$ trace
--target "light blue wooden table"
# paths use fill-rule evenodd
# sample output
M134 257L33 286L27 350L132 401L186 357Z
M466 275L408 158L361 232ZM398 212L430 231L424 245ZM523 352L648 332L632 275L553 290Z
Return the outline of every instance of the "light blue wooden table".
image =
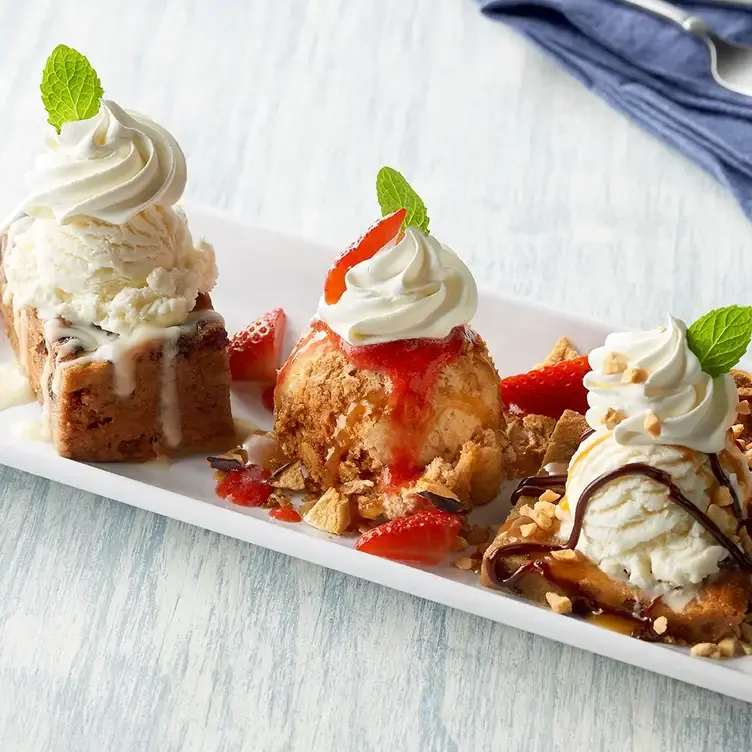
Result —
M653 324L669 310L690 319L721 303L749 301L752 290L752 231L729 196L696 168L632 126L505 29L482 18L470 0L100 0L0 1L0 214L12 208L41 137L44 118L37 87L44 58L59 41L83 50L97 67L108 95L124 105L148 113L175 133L187 151L190 168L189 200L221 208L250 222L342 246L374 215L373 179L382 163L400 168L420 188L442 239L469 257L482 285L632 325ZM751 707L726 698L276 554L9 470L0 469L0 750L11 750L360 750L734 750L748 747L752 736Z

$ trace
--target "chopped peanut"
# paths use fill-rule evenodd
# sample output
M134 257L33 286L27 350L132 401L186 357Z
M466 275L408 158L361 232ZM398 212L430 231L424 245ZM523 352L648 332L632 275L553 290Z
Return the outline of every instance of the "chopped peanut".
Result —
M548 489L539 496L539 501L543 502L547 502L551 503L557 501L561 496L560 494L551 489Z
M574 561L578 559L577 552L571 549L565 549L561 550L551 551L551 556L556 559L564 561Z
M643 383L647 380L648 374L646 370L642 368L630 368L625 369L622 375L621 382L624 383L632 383L636 384Z
M720 651L717 645L705 642L707 643L699 643L693 646L690 651L692 656L697 657L720 658Z
M602 422L609 430L612 430L627 417L623 412L609 408L603 417Z
M572 601L567 597L561 596L553 592L546 593L546 600L553 611L558 614L571 614L572 610Z
M655 438L661 435L661 426L657 417L652 413L648 413L644 420L644 427L648 434Z
M666 633L668 626L668 622L666 616L659 616L653 623L653 629L655 633L660 635Z
M522 525L520 528L520 532L522 537L526 538L534 535L539 528L535 522L530 522L532 523Z
M616 352L612 352L607 355L603 362L603 372L607 375L612 375L624 372L628 364L627 358L623 355Z

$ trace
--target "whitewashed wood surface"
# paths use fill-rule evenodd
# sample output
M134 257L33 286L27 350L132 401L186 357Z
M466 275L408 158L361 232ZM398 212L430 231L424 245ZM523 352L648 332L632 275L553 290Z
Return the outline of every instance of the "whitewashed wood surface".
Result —
M82 49L97 67L109 97L151 115L178 136L190 159L189 200L221 208L252 223L342 246L375 216L374 173L385 162L404 171L426 199L437 235L468 257L482 285L632 325L653 324L669 310L691 319L718 304L748 301L752 287L752 231L730 197L705 174L623 119L508 30L480 16L472 0L0 0L0 215L12 208L41 137L44 118L37 89L44 58L59 41ZM729 750L749 748L752 713L744 704L449 609L0 467L0 750L11 750L559 750Z

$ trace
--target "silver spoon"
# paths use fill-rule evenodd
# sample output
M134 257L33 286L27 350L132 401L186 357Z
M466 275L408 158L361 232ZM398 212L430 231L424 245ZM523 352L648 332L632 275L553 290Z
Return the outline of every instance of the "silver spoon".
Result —
M720 86L746 96L752 96L752 48L741 44L727 42L716 35L712 29L700 18L683 9L662 0L621 0L674 23L686 31L705 41L710 51L712 76Z

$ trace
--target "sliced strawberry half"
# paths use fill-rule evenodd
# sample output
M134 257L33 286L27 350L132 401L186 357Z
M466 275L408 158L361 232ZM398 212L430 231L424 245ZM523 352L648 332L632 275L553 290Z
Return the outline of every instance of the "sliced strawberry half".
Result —
M439 563L446 553L450 551L460 531L461 523L459 517L434 510L430 510L393 520L370 530L362 535L355 544L355 549L371 554L395 560L408 561L431 565Z
M230 367L233 381L251 381L267 383L275 382L283 344L286 326L286 314L279 308L265 314L245 329L233 337L229 347Z
M507 406L521 413L544 415L558 419L567 408L583 414L588 410L587 391L583 383L584 376L591 370L586 356L578 358L503 379L501 383L502 398Z
M333 305L340 299L346 288L345 277L348 271L356 265L372 257L398 234L407 213L405 209L400 209L384 217L371 227L366 233L340 254L330 269L325 282L324 293L325 302L329 305Z

